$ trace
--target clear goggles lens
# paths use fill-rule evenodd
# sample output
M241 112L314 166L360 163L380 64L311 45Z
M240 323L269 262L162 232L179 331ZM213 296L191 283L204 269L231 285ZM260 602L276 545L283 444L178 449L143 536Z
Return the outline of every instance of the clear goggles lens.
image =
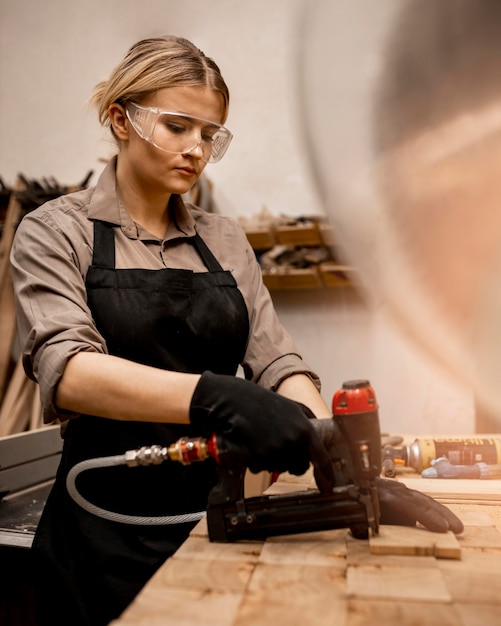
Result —
M219 161L225 153L232 139L232 135L230 131L216 122L174 111L166 111L151 107L144 107L134 103L126 103L126 114L135 130L141 138L149 142L159 149L173 154L187 154L200 147L203 160L212 163Z

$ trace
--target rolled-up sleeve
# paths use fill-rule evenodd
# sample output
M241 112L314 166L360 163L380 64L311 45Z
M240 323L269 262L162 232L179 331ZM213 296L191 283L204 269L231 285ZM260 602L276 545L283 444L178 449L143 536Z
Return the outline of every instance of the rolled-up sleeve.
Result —
M19 335L23 364L27 375L39 384L44 421L48 423L61 416L54 402L55 392L68 360L79 351L107 352L105 342L97 330L87 303L84 275L87 269L80 267L81 261L71 241L75 227L62 210L59 219L55 219L53 213L38 210L26 216L18 227L11 251L11 264L16 302Z

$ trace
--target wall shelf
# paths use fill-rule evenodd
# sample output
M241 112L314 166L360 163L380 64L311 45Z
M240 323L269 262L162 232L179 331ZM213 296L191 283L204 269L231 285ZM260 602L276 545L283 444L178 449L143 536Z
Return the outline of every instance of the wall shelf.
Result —
M255 251L262 265L263 280L268 289L272 291L281 290L291 291L300 290L316 290L326 288L351 286L354 269L350 266L341 263L336 260L335 245L335 237L332 227L324 222L313 220L301 220L295 223L272 222L264 226L244 228L249 242ZM313 262L306 267L296 267L292 264L280 263L280 254L296 250L303 250L307 258L311 248L313 258L315 250L325 253L319 255L319 262ZM275 252L277 257L277 263L270 267L269 259L273 257Z

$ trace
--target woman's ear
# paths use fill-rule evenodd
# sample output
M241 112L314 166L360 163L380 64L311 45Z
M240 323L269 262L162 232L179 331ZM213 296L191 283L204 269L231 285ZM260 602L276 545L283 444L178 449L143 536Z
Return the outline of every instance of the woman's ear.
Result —
M109 106L108 113L112 130L117 139L122 141L129 139L129 121L126 115L124 107L117 103L114 103Z

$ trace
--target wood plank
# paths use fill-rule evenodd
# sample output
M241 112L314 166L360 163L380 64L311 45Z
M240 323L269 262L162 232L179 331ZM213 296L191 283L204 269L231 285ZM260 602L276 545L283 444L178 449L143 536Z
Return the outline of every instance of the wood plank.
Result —
M119 620L111 623L126 626L198 626L202 623L208 626L232 626L239 606L255 566L260 551L253 548L250 556L248 548L239 544L210 544L206 538L201 537L197 534L204 531L204 525L200 523L193 529L194 533L176 554L165 562L148 583L146 587L126 610ZM204 557L200 551L201 543L205 544Z
M385 568L370 566L361 566L353 567L349 566L347 570L347 592L350 598L389 600L404 600L425 602L451 602L452 598L445 584L442 574L437 567L427 569L422 568L417 571L413 568Z
M241 595L227 592L213 592L209 589L201 590L156 587L148 584L136 598L119 619L111 622L109 626L202 626L233 626L236 613L241 601Z
M205 515L196 525L190 532L190 537L208 538L208 534L207 519Z
M486 512L477 510L469 510L457 505L452 504L447 507L459 517L465 526L496 526L493 520Z
M447 504L448 508L455 512L466 525L468 525L469 514L473 515L475 519L484 520L477 523L473 522L469 525L474 525L478 526L483 525L495 525L501 532L501 506L499 504L481 504L469 502L467 503L451 503ZM489 521L486 524L485 517L486 515Z
M344 571L336 567L293 565L284 566L258 562L234 622L234 626L267 626L274 624L293 626L302 626L313 623L317 626L330 626L334 624L342 626L345 622L346 608Z
M418 558L414 555L375 554L371 553L369 541L365 540L358 540L351 537L347 542L347 555L346 557L347 565L370 565L384 567L413 567L414 569L427 568L431 568L436 566L436 561L434 556L421 556Z
M256 541L245 541L233 543L222 543L210 542L204 538L195 536L189 538L175 553L176 558L183 558L191 560L204 559L217 559L223 561L242 561L257 562L264 542Z
M464 532L457 538L462 548L471 548L495 550L501 551L501 533L495 526L482 526L466 526Z
M347 620L347 600L343 598L326 596L317 594L313 596L303 596L302 602L286 603L276 603L265 594L253 594L249 593L244 596L242 604L239 608L235 620L230 626L346 626Z
M458 603L455 607L461 620L461 626L499 626L501 623L501 606L484 605L476 604L466 604Z
M430 479L399 477L398 481L403 483L408 487L425 493L443 502L469 502L476 501L501 503L501 480L497 479L489 479L485 480L475 479Z
M475 550L464 549L461 561L437 561L437 566L441 573L453 600L462 603L471 603L501 606L500 582L501 578L501 560L499 552L495 553Z
M442 533L434 533L420 527L413 527L385 525L380 527L379 535L369 537L370 550L372 554L391 554L425 556L433 556L439 558L461 559L461 548L456 537L452 532Z
M330 531L316 532L269 538L264 545L258 562L265 563L287 565L291 564L329 566L337 567L344 570L346 566L346 540L348 531L344 528Z
M348 604L348 617L347 626L461 626L467 626L461 623L456 608L449 604L435 603L425 603L413 601L406 602L398 601L372 601L350 600Z
M237 593L242 594L246 589L255 566L255 563L247 561L224 561L204 559L191 560L180 558L174 556L165 563L152 580L152 584L157 586L204 590L210 589L214 591Z

